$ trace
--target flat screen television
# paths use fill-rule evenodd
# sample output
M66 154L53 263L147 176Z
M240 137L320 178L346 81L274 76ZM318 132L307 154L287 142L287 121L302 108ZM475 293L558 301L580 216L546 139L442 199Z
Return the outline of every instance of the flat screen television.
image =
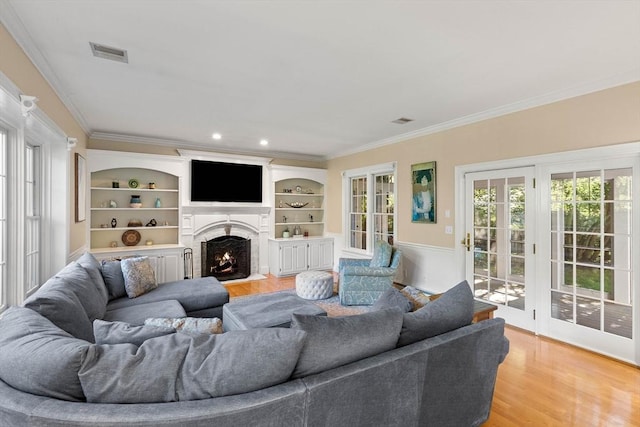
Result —
M262 203L262 180L263 173L261 165L241 164L199 160L191 160L191 201L198 202L239 202Z

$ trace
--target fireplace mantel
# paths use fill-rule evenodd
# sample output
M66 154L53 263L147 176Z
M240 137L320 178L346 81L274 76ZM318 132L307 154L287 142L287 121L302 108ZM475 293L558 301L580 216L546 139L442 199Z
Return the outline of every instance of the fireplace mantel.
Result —
M202 203L204 204L192 205L186 205L182 207L182 214L199 215L222 214L233 215L231 214L244 215L252 214L261 215L269 215L271 210L271 206L256 205L252 206L248 205L232 204L222 204Z
M202 205L182 205L182 240L186 246L193 248L194 276L200 276L200 260L201 252L200 243L228 233L251 240L251 273L265 274L269 272L268 257L269 218L271 207L262 205L220 204L203 203Z

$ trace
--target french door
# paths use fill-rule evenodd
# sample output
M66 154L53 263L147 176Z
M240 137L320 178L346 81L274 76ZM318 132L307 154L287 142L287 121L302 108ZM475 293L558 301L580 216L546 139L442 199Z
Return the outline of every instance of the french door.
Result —
M534 167L521 168L469 173L465 174L465 237L462 243L466 246L465 255L466 279L472 286L475 297L497 305L496 316L503 317L510 324L529 330L535 330L534 317L535 300L534 289L535 272L533 254L535 198L533 186Z
M634 336L638 336L633 326L638 324L637 302L633 300L638 288L633 266L638 264L638 225L638 189L632 185L638 168L636 159L623 159L573 163L543 168L541 172L541 213L540 222L545 228L540 234L542 250L540 254L540 333L634 363Z

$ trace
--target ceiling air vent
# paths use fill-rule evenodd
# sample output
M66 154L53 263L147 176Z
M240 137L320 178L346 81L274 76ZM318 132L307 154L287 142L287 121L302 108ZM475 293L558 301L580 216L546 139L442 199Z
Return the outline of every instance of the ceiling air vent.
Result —
M414 120L413 119L405 118L406 117L402 117L392 121L392 123L400 124L402 125L410 122Z
M112 60L125 63L128 63L128 58L127 51L120 49L99 44L90 42L90 44L93 55L100 58Z

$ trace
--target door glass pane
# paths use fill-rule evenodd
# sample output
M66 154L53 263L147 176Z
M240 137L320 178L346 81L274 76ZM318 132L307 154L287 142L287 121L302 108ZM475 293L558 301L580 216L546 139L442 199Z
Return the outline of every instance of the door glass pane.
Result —
M475 296L492 302L524 310L525 240L524 228L525 216L525 189L523 176L505 179L475 180L474 185L474 271Z
M632 264L632 168L582 171L551 175L551 210L551 311L554 318L571 322L579 325L628 338L632 336L631 268ZM575 207L570 216L567 212ZM567 292L561 294L554 290Z
M601 299L578 296L576 298L576 324L584 326L594 329L601 329L601 308L602 304L600 300Z

